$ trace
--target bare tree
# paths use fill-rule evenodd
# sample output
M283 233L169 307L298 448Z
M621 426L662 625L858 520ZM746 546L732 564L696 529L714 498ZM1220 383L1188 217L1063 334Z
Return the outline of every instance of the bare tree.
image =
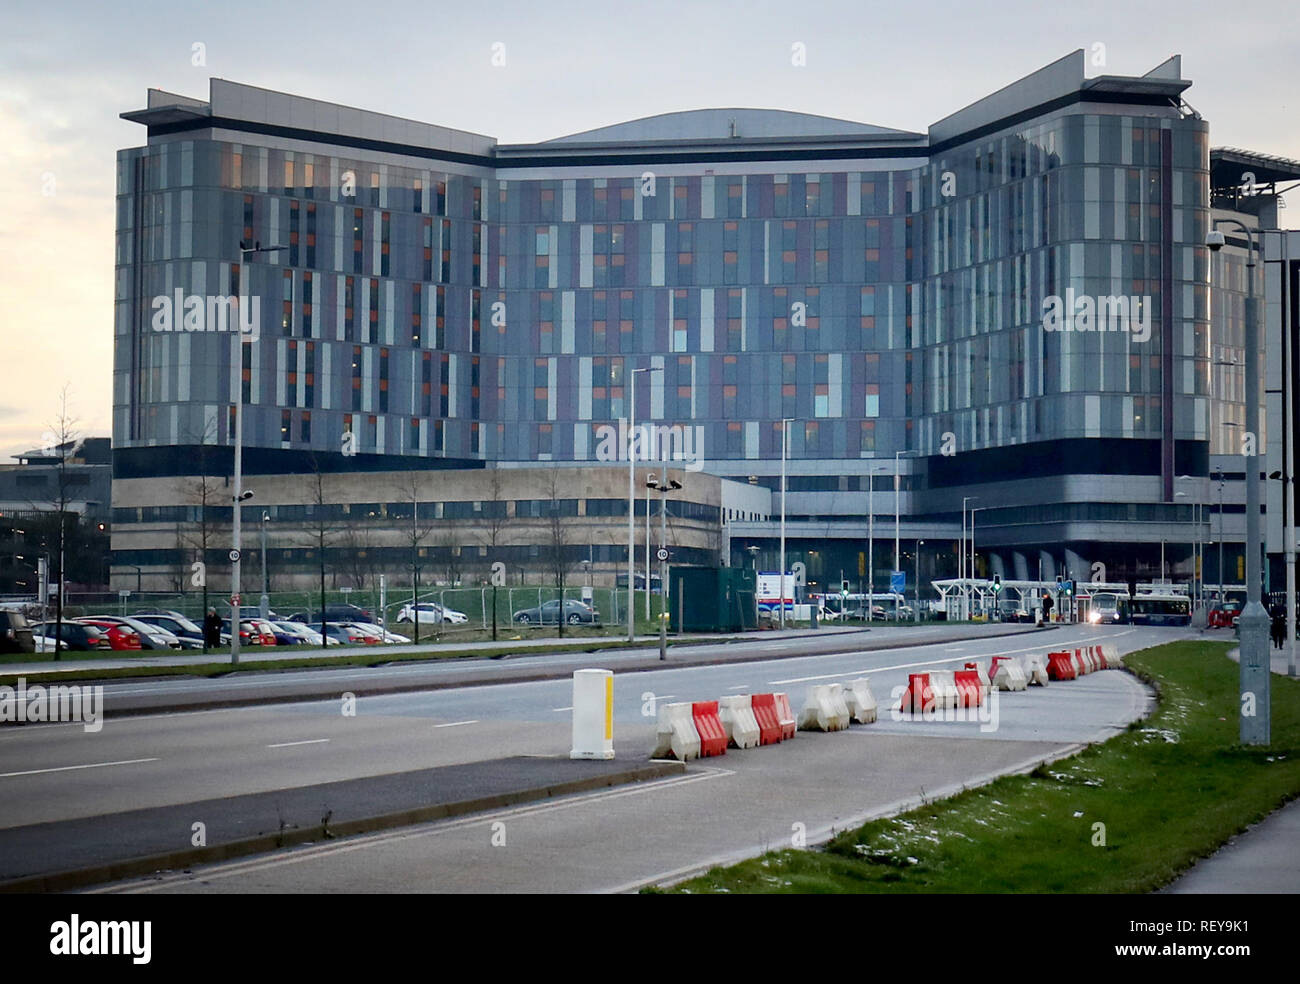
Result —
M561 497L560 469L552 468L549 472L545 489L547 496L543 504L544 515L542 519L544 533L543 560L546 568L553 577L559 593L559 609L557 614L558 636L563 637L566 618L564 593L568 574L572 567L570 518L563 513L566 500Z
M433 528L430 518L433 511L432 504L426 502L423 521L421 516L419 472L409 471L400 486L405 503L410 505L410 524L405 528L404 539L410 550L410 568L412 579L411 614L414 633L413 641L418 644L420 631L418 590L420 569L420 547L429 535Z
M317 560L319 599L321 620L322 648L328 648L328 621L326 607L327 550L337 541L343 530L331 511L332 504L326 498L324 476L314 452L312 458L312 475L309 479L312 497L304 524L304 541L315 552Z
M71 483L67 467L68 456L73 452L77 436L76 419L71 416L68 407L69 385L65 384L60 393L58 414L44 435L44 453L58 457L54 495L49 501L56 516L56 526L53 533L57 562L56 626L54 652L54 660L60 660L59 646L62 636L63 612L66 572L66 554L68 545L67 516L72 499Z

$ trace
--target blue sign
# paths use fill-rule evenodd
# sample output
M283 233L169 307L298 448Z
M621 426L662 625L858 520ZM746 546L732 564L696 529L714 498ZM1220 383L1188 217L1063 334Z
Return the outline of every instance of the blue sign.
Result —
M905 572L901 571L891 571L890 587L891 593L900 594L905 594Z

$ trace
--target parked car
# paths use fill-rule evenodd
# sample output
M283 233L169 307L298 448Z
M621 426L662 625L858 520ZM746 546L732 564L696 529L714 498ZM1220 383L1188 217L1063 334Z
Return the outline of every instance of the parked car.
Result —
M540 624L558 624L560 617L560 603L558 599L544 602L541 606L514 612L513 621L523 624L533 623ZM574 599L565 599L563 619L569 624L594 623L599 622L599 612L587 605Z
M34 633L33 637L34 647L34 651L38 653L52 653L57 649L61 651L65 651L69 648L67 642L59 642L56 647L55 641L53 637L44 635L39 633Z
M170 651L179 650L183 647L179 638L163 628L128 617L105 615L88 616L100 623L107 622L113 624L124 625L134 630L139 636L141 650Z
M351 604L325 607L325 620L331 622L375 623L374 617L366 610ZM322 622L320 611L308 612L298 612L289 616L290 620L303 622L309 624Z
M339 644L355 646L368 645L367 636L352 624L337 622L328 622L328 637ZM304 623L318 634L322 631L322 622ZM378 638L373 641L378 643Z
M446 623L453 624L466 623L468 619L464 613L443 606L436 603L419 603L416 609L418 613L418 620L421 624L426 623ZM399 612L396 622L413 622L412 611L412 605L406 604Z
M112 621L100 620L93 617L76 619L80 623L94 626L107 633L112 651L138 651L143 649L140 634L131 626Z
M34 635L26 618L22 613L9 610L0 610L0 652L11 653L35 653Z
M70 651L99 651L112 649L107 630L97 626L64 620L61 626L61 640ZM32 624L32 632L52 637L56 629L56 621Z
M181 643L183 649L203 649L204 639L202 628L182 614L177 612L159 613L146 611L137 613L132 616L135 620L156 626L175 635ZM227 635L222 639L223 644L228 644L229 639Z
M239 638L241 647L265 645L263 632L252 620L244 619L239 622ZM222 632L228 637L231 631L231 622L230 618L223 618L222 623ZM275 638L273 633L268 633L271 639Z
M381 628L377 624L369 623L346 622L340 624L344 627L362 635L362 642L367 645L378 645L384 642Z
M322 645L322 637L319 631L313 629L304 623L285 620L276 620L271 623L277 629L277 639L281 633L295 636L298 644L318 647ZM328 645L337 645L341 644L337 638L329 638Z

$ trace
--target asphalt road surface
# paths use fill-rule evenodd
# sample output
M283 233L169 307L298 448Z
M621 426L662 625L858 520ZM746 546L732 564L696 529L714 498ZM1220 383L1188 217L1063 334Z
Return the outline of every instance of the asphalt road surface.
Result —
M1071 643L1110 640L1123 652L1189 635L1187 630L1076 627L1029 635L938 642L904 649L824 654L732 664L681 667L615 676L615 735L619 757L645 758L653 742L655 705L660 701L710 699L723 694L786 690L797 707L807 685L868 675L883 710L880 723L832 735L801 734L793 741L692 764L686 776L393 832L348 839L119 887L179 891L614 891L675 877L713 862L742 857L803 835L811 845L835 828L1071 750L1081 742L1103 739L1142 713L1149 697L1128 674L1111 672L999 698L996 719L945 722L894 721L886 711L892 691L911 673L1005 653L1041 652ZM514 755L567 755L571 685L565 679L361 697L354 716L343 716L341 699L110 719L99 733L85 733L79 725L48 725L0 731L0 837L5 827L260 791ZM619 656L588 656L582 665L617 667Z

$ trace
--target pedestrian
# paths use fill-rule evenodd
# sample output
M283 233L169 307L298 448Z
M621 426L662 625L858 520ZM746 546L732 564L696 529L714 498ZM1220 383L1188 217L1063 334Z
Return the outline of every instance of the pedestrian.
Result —
M222 622L215 609L210 607L204 621L204 642L205 648L219 648L222 628Z
M1285 619L1280 610L1279 606L1274 606L1271 622L1270 632L1274 648L1282 648L1285 638L1286 628L1285 623Z

